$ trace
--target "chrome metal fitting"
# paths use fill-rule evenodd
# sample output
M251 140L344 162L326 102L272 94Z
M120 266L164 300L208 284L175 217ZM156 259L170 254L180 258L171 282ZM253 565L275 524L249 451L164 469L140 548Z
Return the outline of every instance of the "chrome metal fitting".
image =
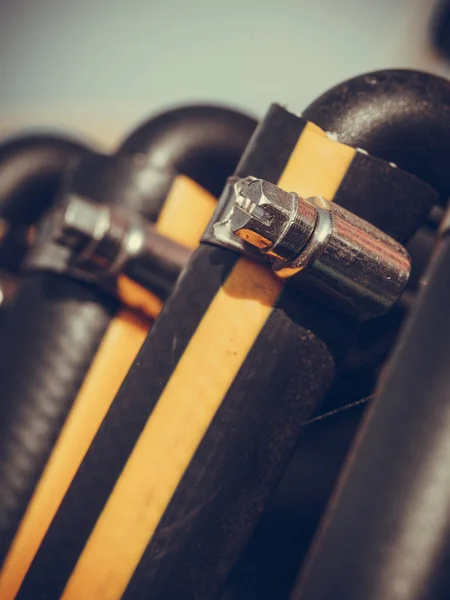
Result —
M237 193L234 206L230 218L230 226L233 232L244 241L259 249L264 254L276 260L289 261L297 257L312 235L316 226L318 215L315 207L306 202L299 202L299 197L293 193L287 193L275 185L265 180L249 178L238 182L236 186Z
M73 277L96 285L103 290L113 294L128 305L135 304L131 297L138 298L134 307L153 313L154 302L146 302L144 293L162 300L169 294L180 272L187 263L190 253L188 249L159 234L154 227L143 218L131 211L95 203L79 195L71 195L65 206L54 209L46 216L38 227L35 241L26 262L26 270L44 270L67 274ZM138 293L129 294L131 282ZM151 306L152 310L145 310L145 306Z
M223 217L207 231L205 239L234 249L268 263L277 276L316 298L342 311L351 313L361 319L373 318L386 312L398 299L404 290L410 274L410 260L405 248L395 240L367 222L341 207L321 197L303 199L296 194L286 192L270 182L250 177L243 179L232 179L229 183L227 202L223 205Z

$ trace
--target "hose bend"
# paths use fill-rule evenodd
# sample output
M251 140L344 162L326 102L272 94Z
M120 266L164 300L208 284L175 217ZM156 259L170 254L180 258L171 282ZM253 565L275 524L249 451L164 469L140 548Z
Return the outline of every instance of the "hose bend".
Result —
M40 273L27 276L0 334L0 497L0 562L4 559L74 402L112 322L120 318L118 302L102 294L94 287L59 275ZM64 180L58 202L70 193L81 194L95 201L129 207L156 222L180 170L201 184L220 190L227 175L220 161L221 151L234 164L238 160L253 129L253 121L236 113L210 107L189 107L152 119L130 137L124 149L112 156L88 152L72 166L66 167L78 150L78 146L64 145L55 138L37 137L30 146L18 140L0 148L0 210L19 223L38 216L53 200L63 170ZM2 155L9 158L9 178L2 184ZM144 153L149 157L149 161L135 160L135 155ZM209 165L202 171L202 160ZM195 160L188 159L192 150ZM164 163L160 158L164 151Z
M373 155L396 164L402 169L415 175L430 184L438 191L442 203L450 196L450 171L448 167L450 159L450 82L440 77L426 73L412 70L383 70L362 75L348 80L331 89L316 100L304 111L304 116L335 136L342 142L352 146L361 148ZM409 207L407 217L411 222L411 235L423 220L430 207L423 204L414 204ZM374 223L377 210L376 205L366 206L363 217ZM396 207L392 205L392 212L396 211ZM397 221L403 221L400 214Z
M225 179L232 173L256 125L256 121L250 117L237 111L224 107L205 104L180 107L164 112L138 126L122 143L118 149L119 154L144 155L148 161L160 167L171 168L193 179L214 195L218 196L222 190Z
M334 135L341 141L355 147L360 147L379 158L394 162L401 168L428 182L438 190L444 202L450 193L450 173L448 166L450 159L450 81L434 75L418 71L397 69L377 71L352 78L329 90L310 105L303 115Z
M81 142L71 138L46 133L15 136L7 139L0 144L0 216L13 225L29 225L36 221L54 200L66 168L82 156L89 153L89 147Z
M449 445L448 365L450 354L449 336L450 326L447 312L449 289L450 241L447 233L443 236L434 253L420 294L378 388L378 397L369 412L345 467L299 583L291 598L301 600L324 600L330 598L377 600L414 600L447 598L449 588L448 567L450 552L447 538L450 525L450 499L448 479ZM310 114L341 138L397 163L432 184L444 200L450 193L448 166L450 143L450 83L435 76L409 71L387 71L356 78L337 87L312 105ZM342 107L342 115L335 119L325 107L326 101Z

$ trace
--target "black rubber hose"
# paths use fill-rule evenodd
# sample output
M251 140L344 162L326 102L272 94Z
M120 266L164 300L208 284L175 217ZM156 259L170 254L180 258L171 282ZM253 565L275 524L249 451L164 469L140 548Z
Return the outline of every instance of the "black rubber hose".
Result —
M342 142L355 147L359 147L385 160L394 162L400 167L427 181L440 192L441 201L446 202L450 191L450 172L447 167L450 160L450 82L442 78L423 72L396 69L373 72L347 80L328 91L312 103L304 112L304 116L335 136ZM393 222L405 228L405 219L411 219L410 234L414 231L415 223L424 219L429 206L411 203L408 213L402 215L396 205L392 205ZM378 218L381 208L377 203L367 203L362 207L356 205L350 208L357 209L363 217L372 222L378 222L384 228ZM363 326L363 331L381 331L383 323L391 323L393 314ZM413 278L417 271L417 265L413 263ZM367 339L374 340L376 336L368 335Z
M450 150L450 85L448 81L428 74L402 70L394 70L367 74L338 85L317 99L303 114L334 135L342 142L361 148L412 171L416 171L440 189L442 199L446 199L450 190L447 168ZM360 333L357 360L363 358L367 364L359 366L357 371L339 377L319 413L325 412L360 399L372 391L377 368L382 364L376 357L377 348L374 342L382 340L380 360L391 344L386 333L392 337L398 326L400 305L387 315L364 325ZM330 456L327 470L317 457L323 456L323 438L309 436L309 445L299 444L295 458L296 464L307 464L314 474L312 488L324 489L315 507L315 522L321 516L317 506L325 507L332 479L338 476L340 465ZM412 239L413 277L417 286L417 275L423 272L424 264L420 267L416 259L427 260L433 235L431 230L423 228L421 234ZM308 511L303 510L298 514L294 532L289 533L301 537L302 553L298 553L297 569L315 529L315 524ZM334 591L333 582L328 586L325 564L314 572L318 580L321 576L329 594L319 598L348 598L347 589L340 593ZM373 203L357 207L370 220L376 216L377 204ZM297 471L299 488L309 490L312 481ZM339 438L349 446L354 429L350 429ZM254 544L249 546L246 565L256 556ZM352 585L353 575L350 569L344 571L343 578L348 577L348 586ZM361 486L361 493L371 494L375 484L371 483L366 490ZM347 538L344 534L345 523L342 523L342 547L346 548ZM266 524L275 516L271 513L266 515ZM366 590L362 590L358 598L366 598ZM422 212L422 206L415 211L416 217ZM442 209L438 209L438 218L442 217ZM364 550L352 548L355 554ZM396 489L396 484L392 481L391 490ZM397 223L404 223L399 214ZM344 551L340 548L335 551L340 554ZM283 540L277 540L279 546ZM370 364L375 357L375 364Z
M0 359L1 365L0 390L0 503L0 561L4 559L15 533L50 454L59 432L111 320L120 306L115 300L80 282L49 273L40 273L26 278L0 332ZM138 166L130 157L112 157L99 154L91 154L81 159L67 176L65 194L76 193L95 201L125 206L135 209L153 220L157 217L175 175L171 172L158 170L154 174L150 168Z
M335 483L336 476L343 464L350 442L356 431L360 418L367 403L363 403L349 410L339 412L329 417L310 422L304 426L297 450L267 506L243 554L232 572L221 600L244 600L256 598L260 600L287 600L296 578L300 561L305 557L311 539L315 532L318 521L325 509L329 495Z
M122 143L118 150L119 154L135 155L142 154L152 163L159 166L172 168L198 182L213 195L217 196L221 193L225 179L233 172L240 156L256 125L255 119L229 108L205 104L186 106L164 112L140 125Z
M48 458L61 426L70 409L100 343L118 307L116 302L84 284L59 276L44 273L28 277L0 330L0 358L2 373L0 382L0 562L4 558ZM151 220L156 219L177 173L169 162L164 169L155 168L147 161L141 162L127 155L109 156L90 153L76 163L65 178L65 187L62 193L76 193L96 201L133 208ZM195 131L192 127L183 138L176 138L183 146L183 154L188 155L190 144L196 154L197 170L192 169L190 175L202 185L202 160ZM215 180L217 188L225 183L222 163L209 163L208 181ZM241 147L237 141L230 151L230 158L236 163L251 133L250 126L246 137L239 129ZM165 122L168 133L159 127L162 146L169 144L172 124L170 113L166 113ZM44 178L36 166L36 186L42 195ZM210 161L209 147L203 147L204 160ZM158 139L151 139L151 150L157 151ZM182 126L177 109L174 116L178 125ZM16 204L11 204L11 215L15 215ZM140 141L145 141L145 134L141 134Z
M114 304L78 282L50 274L43 274L25 277L13 306L1 323L0 337L0 561L3 560L70 406L77 393L114 310Z
M62 176L68 166L90 151L88 146L74 139L50 134L32 134L11 137L0 144L0 216L13 225L29 225L35 222L54 200L61 184Z
M398 337L401 324L408 312L408 307L402 301L384 317L365 323L359 332L356 343L318 413L305 427L294 455L240 560L231 574L224 600L239 600L253 596L262 600L287 597L297 578L299 566L304 560L325 510L364 412L370 401L363 401L373 392L380 369ZM408 286L408 302L415 302L419 277L423 276L436 240L436 230L434 222L430 219L411 240L408 249L412 259L413 270ZM443 209L436 207L439 211L441 217Z
M439 254L426 278L428 282L421 295L389 367L389 371L374 408L366 422L355 450L351 454L344 476L306 568L303 581L293 596L301 600L324 600L330 598L381 600L436 600L448 596L448 580L444 575L450 556L445 540L450 524L450 499L445 471L449 453L445 454L450 433L447 416L449 347L446 341L450 326L446 312L449 289L450 244L448 240L441 244ZM398 163L425 178L439 189L442 199L450 193L448 165L450 142L450 82L429 75L404 71L389 71L356 78L339 86L313 104L310 110L312 118L336 133L338 137ZM341 117L333 119L325 106L336 101L342 108ZM401 89L405 89L405 101L398 103L405 108L406 116L398 115L395 106ZM368 103L369 88L374 89L375 103L372 108ZM372 129L367 125L373 118Z
M0 559L3 560L50 454L59 432L111 320L119 306L115 299L106 296L93 287L67 277L44 272L25 277L16 300L0 330ZM65 188L61 191L60 202L68 194L77 194L96 202L125 206L134 209L152 220L156 219L176 174L172 172L152 169L135 163L132 158L90 153L80 159L65 176Z
M22 261L28 247L27 236L28 227L37 221L42 214L49 208L54 201L66 169L90 151L86 145L76 139L49 133L15 135L0 142L0 217L8 222L9 228L0 245L0 267L17 275L20 270Z
M450 189L450 87L450 81L427 73L409 70L383 70L356 77L340 84L328 91L309 106L303 115L327 131L336 135L339 140L354 147L359 147L382 159L395 162L399 167L425 180L438 190L443 202L447 201Z
M155 530L148 532L139 521L147 546L139 549L127 579L123 598L134 598L211 600L217 596L277 481L302 429L302 422L309 418L325 395L356 328L355 323L309 301L287 287L271 305L257 333L243 352L239 366L231 369L222 356L230 341L227 357L237 356L232 331L236 318L246 306L245 299L257 296L251 278L249 287L233 287L235 281L241 282L241 269L257 270L230 250L203 243L194 254L135 361L59 509L22 586L19 598L59 597L74 569L104 508L115 502L116 483L146 434L146 424L157 403L172 402L175 397L185 406L195 403L185 429L188 435L197 435L196 411L218 402L194 448L185 448L175 422L175 433L170 432L177 409L168 410L159 431L164 431L176 450L177 461L186 460L175 490L164 507ZM397 229L400 239L413 228L407 216L410 204L423 203L428 209L436 199L436 192L418 179L358 151L347 166L342 168L334 200L341 204L379 202L383 205L385 229ZM287 172L299 178L291 157L315 128L276 104L261 122L235 172L240 176L254 175L277 182ZM160 510L158 493L167 483L152 479L151 475L141 481L154 486L150 493L127 489L131 502L148 502L148 511ZM390 217L392 199L402 204L403 232ZM129 530L123 547L126 554L138 534ZM258 271L254 284L264 289L266 278ZM162 397L175 381L177 391L167 399ZM206 322L210 339L198 341ZM104 580L89 583L99 589ZM328 167L320 163L325 178ZM345 149L333 146L334 153Z
M304 600L326 600L333 598L376 600L442 600L448 598L450 582L449 570L450 556L449 536L450 528L450 408L449 401L450 379L450 321L447 310L450 300L450 237L439 244L439 250L429 273L428 282L418 300L414 313L408 322L389 366L389 371L367 420L353 460L349 464L327 521L305 573L305 580L293 597Z

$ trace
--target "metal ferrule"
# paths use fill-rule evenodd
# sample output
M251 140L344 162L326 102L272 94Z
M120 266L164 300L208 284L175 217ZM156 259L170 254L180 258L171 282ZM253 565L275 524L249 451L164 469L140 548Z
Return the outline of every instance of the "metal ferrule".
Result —
M402 245L378 229L349 211L320 197L304 199L293 193L286 192L269 182L253 178L230 181L234 196L224 209L224 218L208 230L217 236L216 243L238 249L232 238L240 239L240 252L265 260L279 277L337 310L353 314L360 319L372 318L383 314L396 302L404 290L410 274L410 259Z
M67 274L71 276L96 285L103 290L114 295L127 305L134 304L132 297L137 298L135 307L145 311L146 306L154 307L154 301L145 302L145 294L163 301L170 292L180 272L188 262L190 250L162 236L143 218L131 211L94 203L79 195L71 195L64 207L55 209L47 215L39 225L34 243L26 262L27 271L44 270ZM133 285L133 294L130 294L130 281Z

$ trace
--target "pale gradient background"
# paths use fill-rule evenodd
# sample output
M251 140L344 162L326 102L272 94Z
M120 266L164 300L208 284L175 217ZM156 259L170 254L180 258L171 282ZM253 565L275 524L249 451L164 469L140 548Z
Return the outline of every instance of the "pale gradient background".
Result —
M12 0L0 0L0 136L20 127L65 127L110 146L121 138L130 127L153 112L186 101L214 101L231 104L260 117L271 101L278 101L299 112L316 96L344 78L369 70L396 66L421 68L442 74L450 73L450 69L430 51L427 38L429 17L436 0L225 0L221 2L200 0Z

